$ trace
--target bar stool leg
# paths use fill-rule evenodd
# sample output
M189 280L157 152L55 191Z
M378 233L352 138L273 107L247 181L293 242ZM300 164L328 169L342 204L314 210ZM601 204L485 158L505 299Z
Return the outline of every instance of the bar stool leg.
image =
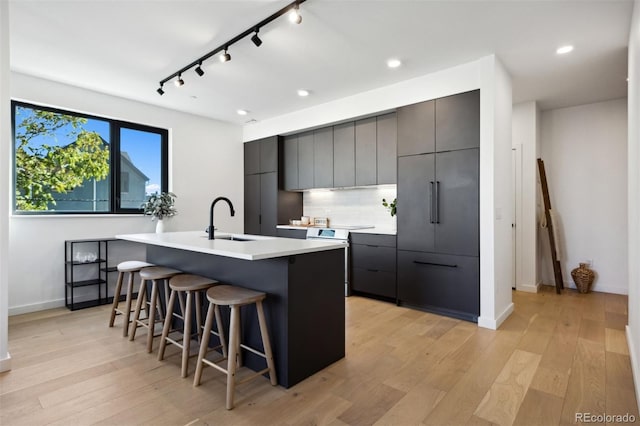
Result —
M115 319L116 313L116 309L118 308L119 300L121 292L122 285L124 273L119 271L116 287L114 293L114 297L110 316L109 327L113 327ZM126 327L128 327L128 323L125 323Z
M262 304L262 301L257 301L256 305L258 316L259 324L264 350L266 360L269 371L270 381L273 386L277 385L277 382L273 356L271 348L268 330L266 325L266 321Z
M138 293L138 297L135 310L133 319L131 323L131 328L129 334L129 341L134 341L136 332L138 326L137 321L139 320L142 307L145 302L146 298L146 285L147 281L141 278L141 281ZM148 311L145 304L145 310L147 310L147 317L149 317Z
M200 295L200 291L196 291L195 294L195 302L196 318L198 342L200 343L202 338L202 307L201 303L202 303Z
M133 289L134 281L134 273L130 272L127 288L124 316L123 337L127 337L128 333L131 313L131 309Z
M220 309L218 305L211 304L209 309L214 308L215 315L219 337L220 342L222 346L223 353L223 357L228 358L228 350L224 330L222 323ZM208 337L210 329L205 328L203 335L203 341L206 334ZM207 343L208 345L208 340Z
M212 327L216 305L210 304L205 322L202 339L198 356L198 359L195 373L194 374L194 381L193 386L195 387L200 385L201 378L204 364L203 361L206 355L209 342L210 338L210 331ZM218 316L217 312L215 316Z
M239 330L238 326L240 321L240 315L239 307L235 306L231 306L230 338L229 347L229 355L227 369L227 384L226 405L226 409L231 410L233 406L235 386L235 377L237 365L237 358L239 343Z
M186 300L186 311L184 314L183 346L182 357L182 376L184 379L187 375L188 369L188 363L190 347L191 335L191 323L193 299L193 291L187 291Z
M173 315L173 306L175 301L176 291L172 290L170 295L169 302L168 310L165 318L162 335L159 348L158 357L159 361L163 360L166 346L166 339L168 336L171 328L171 324Z
M151 354L153 346L153 341L155 325L156 311L158 295L158 285L157 280L152 280L152 289L150 303L148 324L147 347L147 352Z

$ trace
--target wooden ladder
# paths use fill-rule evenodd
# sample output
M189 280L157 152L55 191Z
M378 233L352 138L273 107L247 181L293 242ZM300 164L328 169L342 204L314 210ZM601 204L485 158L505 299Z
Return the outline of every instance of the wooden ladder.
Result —
M561 295L561 290L564 288L562 271L561 269L561 265L557 257L556 244L553 229L553 224L550 212L551 206L545 169L543 160L538 157L537 162L541 182L547 227L550 244L555 280L556 293Z

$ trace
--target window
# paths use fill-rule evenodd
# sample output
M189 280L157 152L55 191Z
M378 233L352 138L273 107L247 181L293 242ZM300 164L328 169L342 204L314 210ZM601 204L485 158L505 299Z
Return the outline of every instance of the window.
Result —
M140 206L150 194L168 190L168 130L19 102L12 100L12 118L14 141L14 211L19 214L92 213L133 213L142 212Z

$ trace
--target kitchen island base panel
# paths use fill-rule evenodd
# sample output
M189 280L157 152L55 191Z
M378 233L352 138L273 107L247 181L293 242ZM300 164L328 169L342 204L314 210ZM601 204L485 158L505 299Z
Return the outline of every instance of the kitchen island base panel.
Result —
M275 258L251 261L147 244L147 259L151 262L179 269L184 272L212 278L224 284L235 285L267 293L264 309L270 334L278 381L281 386L288 388L337 361L345 357L344 261L344 253L342 249L329 250ZM262 348L255 306L246 306L241 314L243 339L251 347ZM243 364L257 372L265 367L264 359L247 351L243 353ZM228 311L223 316L224 328L228 330Z

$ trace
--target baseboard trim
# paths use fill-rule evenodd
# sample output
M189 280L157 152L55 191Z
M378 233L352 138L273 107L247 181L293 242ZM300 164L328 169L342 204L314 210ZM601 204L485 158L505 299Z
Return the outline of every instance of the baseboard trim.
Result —
M5 372L11 370L11 354L7 353L5 358L1 359L0 360L0 373Z
M523 284L525 285L516 286L516 291L519 291L531 293L538 293L540 285L540 283L538 283L534 285Z
M613 286L597 284L592 287L591 291L598 292L624 295L628 295L628 288L622 287ZM578 289L573 282L566 282L565 280L564 284L565 288L574 289ZM541 284L545 285L554 287L554 284Z
M635 353L635 349L636 347L633 340L631 330L628 324L626 327L626 333L627 341L629 349L632 372L636 395L640 395L640 367L638 357L640 354ZM640 411L640 398L637 398L637 402L639 411Z
M491 318L484 317L482 316L478 317L478 326L481 327L490 329L497 330L502 323L513 313L514 309L514 304L510 303L504 311L495 319Z
M8 311L8 315L11 316L29 313L45 310L57 308L65 306L65 299L59 299L50 301L18 306L9 307Z

